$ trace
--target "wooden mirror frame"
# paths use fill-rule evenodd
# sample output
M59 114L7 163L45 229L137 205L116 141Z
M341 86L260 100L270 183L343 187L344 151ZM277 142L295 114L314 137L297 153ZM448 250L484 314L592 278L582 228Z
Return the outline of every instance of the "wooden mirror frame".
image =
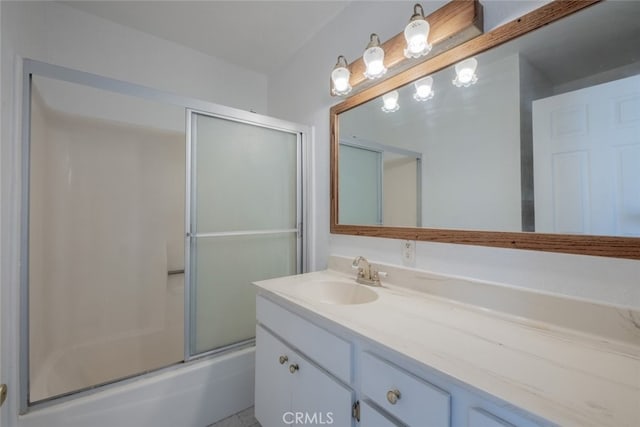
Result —
M467 57L479 54L595 4L602 0L555 0L519 18L436 56L359 93L330 108L330 184L331 194L330 233L339 234L474 245L612 257L634 259L640 259L640 238L626 237L559 234L528 232L505 232L399 227L348 225L338 223L338 160L339 126L338 115L394 89L401 87L423 76L428 75L452 65Z

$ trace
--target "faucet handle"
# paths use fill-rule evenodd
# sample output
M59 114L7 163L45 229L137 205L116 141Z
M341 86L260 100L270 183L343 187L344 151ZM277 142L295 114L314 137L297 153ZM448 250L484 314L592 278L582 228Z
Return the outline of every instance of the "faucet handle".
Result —
M377 269L373 269L372 267L371 274L371 279L379 282L381 278L386 278L388 275L388 273L383 271L378 271Z
M352 264L352 268L354 269L358 269L360 268L360 264L363 260L366 264L367 263L369 262L362 256L358 256L353 260Z

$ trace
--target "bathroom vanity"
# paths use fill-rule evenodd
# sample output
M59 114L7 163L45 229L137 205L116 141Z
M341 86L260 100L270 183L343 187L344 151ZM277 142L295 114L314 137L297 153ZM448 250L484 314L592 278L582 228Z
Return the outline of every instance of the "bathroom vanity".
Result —
M389 266L381 267L389 273L380 287L357 285L350 258L331 257L329 270L257 282L256 416L264 427L296 424L377 427L398 426L424 427L585 426L637 426L640 417L640 331L637 327L638 312L513 289L501 286Z

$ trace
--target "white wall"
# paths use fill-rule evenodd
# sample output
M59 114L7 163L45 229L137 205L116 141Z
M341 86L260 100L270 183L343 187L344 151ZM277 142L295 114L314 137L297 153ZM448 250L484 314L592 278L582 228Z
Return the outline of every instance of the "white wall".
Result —
M10 72L13 54L25 57L98 74L171 92L241 109L264 113L266 109L267 82L265 76L163 39L105 20L56 2L2 1L3 63L4 71Z
M174 43L98 18L57 2L0 1L2 39L0 88L2 92L1 105L1 183L2 212L1 242L3 318L2 341L3 356L11 355L10 360L3 359L1 377L3 382L9 382L12 391L0 414L4 426L15 425L18 394L16 361L18 324L15 316L8 317L7 313L15 313L18 290L19 193L21 80L21 58L29 58L93 73L227 106L264 113L267 108L267 80L265 76L228 63ZM238 383L236 398L240 407L234 408L234 404L209 408L207 403L197 402L191 410L195 416L201 416L194 410L203 409L208 417L230 415L224 411L241 410L253 400L250 381L241 391ZM135 410L143 417L164 408L177 414L184 411L160 402L151 405L143 411ZM252 358L245 358L238 369L246 370L238 378L248 382L252 376ZM203 382L218 375L207 370L197 377ZM49 423L46 419L34 414L30 422L34 425ZM73 408L86 408L86 400L80 400ZM108 396L118 400L118 394L112 391ZM170 425L170 419L161 419L166 425ZM211 369L218 369L216 364L211 364ZM229 385L220 383L221 389Z
M352 256L361 254L379 262L400 263L400 244L397 240L329 235L329 108L341 101L330 97L328 85L330 72L339 54L344 54L350 62L360 56L370 33L376 31L383 41L402 31L412 4L408 2L353 2L302 49L285 68L269 77L269 114L315 126L315 138L312 193L313 202L312 234L314 238L313 269L326 268L328 254ZM640 262L615 259L457 245L429 243L417 243L416 266L437 272L466 276L555 293L627 306L640 307L640 289L637 285L637 279L640 275ZM539 7L545 1L483 1L486 31ZM423 3L428 14L444 3Z

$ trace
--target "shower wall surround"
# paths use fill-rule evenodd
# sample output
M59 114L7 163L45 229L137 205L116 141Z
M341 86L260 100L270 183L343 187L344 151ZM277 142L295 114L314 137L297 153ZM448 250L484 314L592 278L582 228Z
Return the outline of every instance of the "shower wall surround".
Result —
M85 99L100 99L95 89L51 81L35 76L33 80L31 143L29 292L30 296L30 401L37 401L176 363L183 359L184 275L167 276L167 272L184 269L185 133L172 130L136 125L85 115L64 112L45 103L38 89L50 96L53 87L82 93ZM133 98L140 113L146 109L150 116L158 109ZM80 102L75 107L85 112L92 108ZM183 110L174 106L178 121L183 117ZM131 106L122 96L120 107L124 109Z

